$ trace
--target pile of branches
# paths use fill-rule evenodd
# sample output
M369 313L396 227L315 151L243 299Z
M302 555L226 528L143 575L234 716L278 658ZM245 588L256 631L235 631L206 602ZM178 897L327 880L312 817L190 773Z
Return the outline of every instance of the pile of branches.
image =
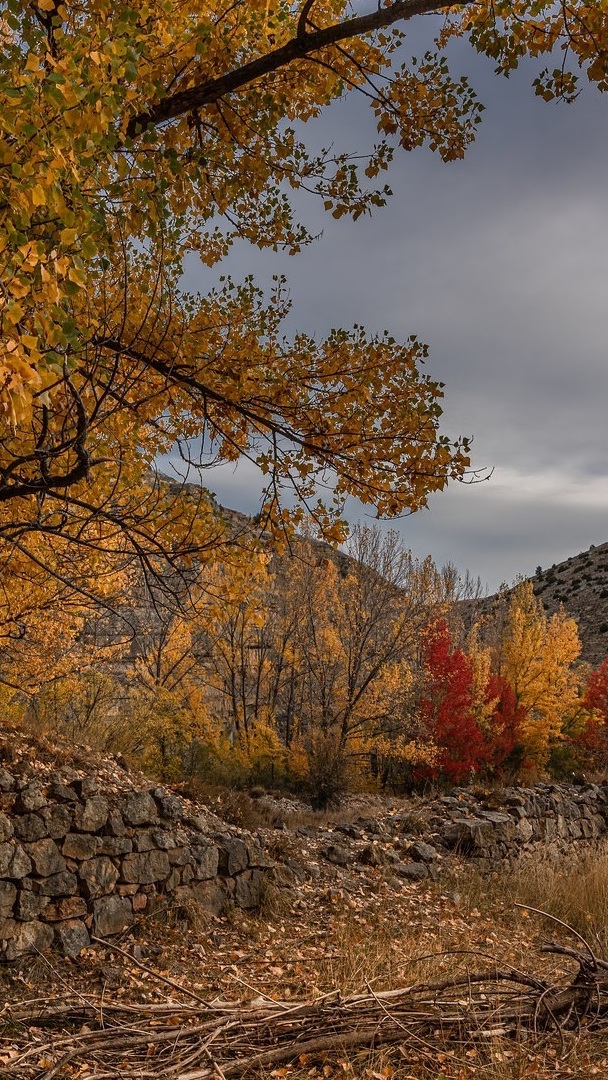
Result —
M608 1023L608 963L596 957L587 942L580 938L581 950L554 943L543 946L542 952L564 956L575 962L575 970L555 983L509 966L496 965L445 980L343 997L338 990L313 1000L279 1001L264 997L246 1002L207 1001L157 972L155 978L180 992L180 1000L131 1005L83 995L59 1002L23 1002L5 1006L1 1018L0 1077L40 1080L78 1075L79 1080L105 1080L120 1075L127 1062L129 1077L183 1080L227 1080L293 1062L367 1048L377 1049L398 1044L415 1052L445 1047L490 1046L493 1039L531 1037L555 1030L560 1034L584 1024L600 1025ZM150 973L145 964L128 958Z

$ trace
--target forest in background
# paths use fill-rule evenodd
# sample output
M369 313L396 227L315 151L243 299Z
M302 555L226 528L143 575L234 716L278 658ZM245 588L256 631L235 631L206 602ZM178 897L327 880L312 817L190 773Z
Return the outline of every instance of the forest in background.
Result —
M186 605L150 591L130 564L122 574L113 571L105 581L106 604L92 608L85 596L41 571L39 580L14 578L4 590L3 648L0 657L0 703L5 717L39 733L56 734L117 754L163 780L250 787L256 785L307 792L316 806L329 805L348 789L405 792L436 782L464 784L472 780L566 778L595 775L608 767L608 657L597 668L581 661L577 623L562 610L547 615L529 580L499 594L491 605L470 596L471 582L462 582L453 568L414 559L396 533L357 526L343 556L302 536L272 562L264 550L205 565L190 574Z

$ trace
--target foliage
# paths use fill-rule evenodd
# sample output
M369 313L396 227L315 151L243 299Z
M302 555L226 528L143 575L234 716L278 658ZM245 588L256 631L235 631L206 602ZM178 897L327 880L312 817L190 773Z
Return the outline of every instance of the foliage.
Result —
M513 689L516 708L521 714L519 725L521 742L526 757L531 767L542 769L547 762L551 746L571 726L580 710L578 673L574 665L580 653L580 644L576 622L560 611L549 617L545 613L541 601L534 596L532 583L526 580L514 590L509 604L505 632L498 660L498 672Z
M431 776L443 775L454 783L469 779L486 763L487 745L474 713L473 666L470 658L460 649L453 649L450 633L445 620L438 620L429 627L423 638L423 659L425 675L423 694L419 702L419 708L428 731L439 750L436 766L431 770L424 770Z
M469 465L467 444L438 435L441 386L419 370L427 349L413 337L406 342L336 329L322 342L303 333L286 342L280 328L289 304L282 282L265 298L250 280L196 297L185 294L180 283L185 258L193 253L209 266L221 261L235 238L295 253L312 238L294 216L289 193L306 188L335 216L358 217L385 203L390 189L378 179L389 166L395 144L408 150L426 143L446 161L461 157L474 136L482 110L466 79L451 76L444 52L450 37L465 35L507 74L524 54L548 55L562 45L565 63L537 80L537 94L570 98L576 93L579 65L602 90L607 88L606 5L500 0L451 6L440 0L392 0L363 15L342 0L254 0L117 4L108 0L6 0L0 24L0 164L4 181L0 213L0 404L0 535L33 557L31 531L141 562L151 574L157 559L169 555L174 567L227 541L212 500L202 489L189 496L147 480L155 456L179 444L188 459L196 438L206 461L252 457L268 479L266 513L279 530L290 516L280 506L281 487L289 482L332 540L342 537L341 506L351 493L389 517L416 508ZM306 146L304 123L353 89L369 99L380 135L376 146L356 157ZM418 59L406 58L400 26L432 11L446 16L435 46ZM332 471L335 479L331 505L315 504L316 481Z

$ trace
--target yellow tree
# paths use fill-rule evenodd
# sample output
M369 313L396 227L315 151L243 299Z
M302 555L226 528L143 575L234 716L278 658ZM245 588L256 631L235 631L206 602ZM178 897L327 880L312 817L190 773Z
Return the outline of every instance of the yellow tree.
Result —
M305 749L311 781L319 802L340 790L354 764L365 773L373 762L377 771L387 768L389 760L412 761L428 759L427 751L422 747L410 708L410 694L421 632L430 619L446 609L446 582L429 559L419 563L403 546L397 534L360 526L354 529L347 548L349 559L339 561L300 547L290 569L288 602L294 615L289 657L294 674L293 710L298 741Z
M528 762L541 769L546 765L551 747L569 727L580 709L579 686L580 679L575 665L581 649L576 622L561 611L549 617L545 614L541 600L534 595L532 582L526 581L516 587L510 599L498 664L498 672L514 690L517 709L522 709L521 733L522 743Z
M284 483L293 483L301 501L314 501L315 477L334 469L336 501L313 511L331 538L339 538L342 501L352 493L389 517L416 507L468 467L467 444L439 437L441 387L418 369L426 350L414 337L401 345L388 337L367 338L362 330L335 331L321 343L303 333L285 342L280 325L287 306L284 290L265 300L250 281L199 298L183 294L179 282L186 253L195 252L210 266L222 259L234 237L295 253L312 238L294 216L289 193L302 187L316 194L331 214L356 217L385 202L389 189L378 181L397 144L409 149L426 143L446 160L462 157L480 119L480 108L466 80L450 76L444 52L449 36L465 34L506 73L527 53L538 55L566 46L565 64L538 81L542 96L574 96L576 75L566 69L569 57L603 90L607 86L608 18L604 2L536 0L389 0L366 13L347 0L130 0L5 0L0 21L0 317L2 325L0 357L0 537L31 552L31 530L70 538L139 559L148 572L156 572L156 559L168 555L181 564L217 546L220 539L210 499L201 491L196 504L146 480L156 454L193 437L220 459L253 458L269 479L266 510L277 527L285 525L278 500ZM302 124L352 89L370 100L379 132L378 144L363 158L308 150ZM446 16L437 44L419 60L403 59L401 27L431 12Z

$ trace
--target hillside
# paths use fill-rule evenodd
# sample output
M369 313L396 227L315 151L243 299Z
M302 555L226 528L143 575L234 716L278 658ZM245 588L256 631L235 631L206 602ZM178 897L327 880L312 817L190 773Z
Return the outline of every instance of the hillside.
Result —
M569 615L576 619L583 644L582 658L595 665L601 662L608 651L608 542L569 558L546 569L538 569L534 579L535 594L541 598L547 612L552 613L562 604Z
M595 666L603 660L608 651L608 542L584 551L546 569L539 567L533 579L535 594L540 597L548 614L552 614L562 605L568 614L577 621L582 645L581 659ZM309 539L297 541L305 546L310 545L316 558L335 557L343 569L348 566L349 557L341 552L335 553L327 544ZM239 532L246 531L250 519L240 513L222 508L222 513ZM278 588L288 575L289 556L273 560L273 569L277 575ZM470 612L479 610L480 601L463 601ZM495 599L496 595L481 600L482 609L490 607Z

